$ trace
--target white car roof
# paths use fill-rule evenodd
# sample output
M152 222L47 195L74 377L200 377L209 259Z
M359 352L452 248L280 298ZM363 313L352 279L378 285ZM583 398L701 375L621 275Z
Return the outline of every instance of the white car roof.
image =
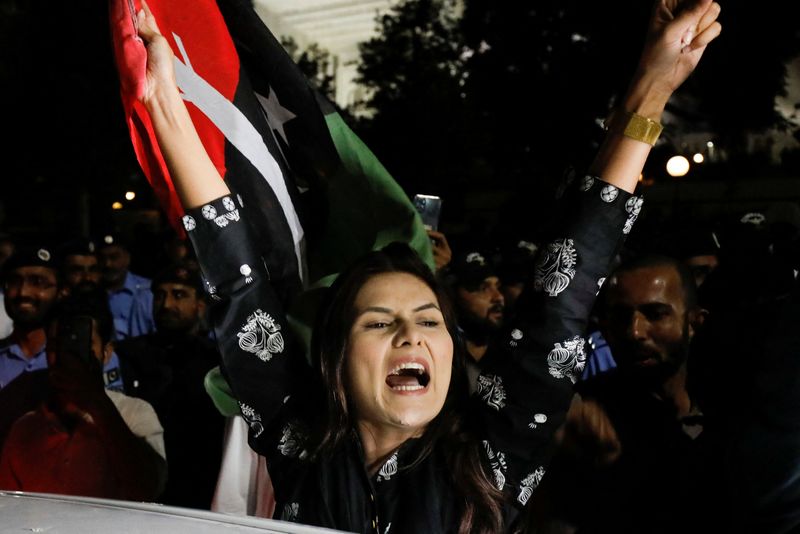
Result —
M252 517L230 516L207 511L173 507L150 503L142 503L35 493L0 491L0 533L89 534L113 533L118 534L212 534L257 534L270 533L293 534L319 534L339 532L327 529Z

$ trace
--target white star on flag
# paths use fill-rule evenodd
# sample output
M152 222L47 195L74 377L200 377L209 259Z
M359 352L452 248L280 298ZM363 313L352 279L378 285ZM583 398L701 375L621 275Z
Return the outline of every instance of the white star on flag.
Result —
M275 92L270 87L268 98L258 93L256 95L267 116L267 120L271 128L276 131L283 139L288 146L288 141L284 130L283 125L297 116L281 105Z

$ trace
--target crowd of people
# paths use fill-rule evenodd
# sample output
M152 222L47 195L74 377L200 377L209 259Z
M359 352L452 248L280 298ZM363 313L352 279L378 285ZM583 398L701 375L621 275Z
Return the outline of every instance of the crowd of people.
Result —
M0 488L145 501L267 517L356 532L788 532L800 527L799 440L797 364L800 347L800 225L749 214L724 232L696 232L678 252L655 242L646 247L624 243L642 209L642 200L633 194L668 98L695 68L706 46L719 34L719 5L708 0L656 3L639 69L608 125L608 135L588 173L571 177L562 190L553 233L543 238L477 242L430 231L436 269L432 271L409 246L397 242L369 254L338 276L317 313L308 357L295 333L244 222L216 225L202 214L244 209L217 174L195 132L175 82L171 52L146 4L136 23L148 57L147 88L142 97L184 207L186 234L150 279L130 272L131 251L123 236L114 233L51 246L0 236L4 308L0 332Z
M43 243L9 241L15 249L3 266L3 294L10 334L0 342L0 437L4 444L0 477L3 488L140 500L156 500L168 504L209 509L221 461L225 421L203 388L205 374L220 363L218 354L205 322L205 290L196 262L189 258L163 267L152 280L128 271L132 254L120 236L109 234L97 240L75 239L52 248Z

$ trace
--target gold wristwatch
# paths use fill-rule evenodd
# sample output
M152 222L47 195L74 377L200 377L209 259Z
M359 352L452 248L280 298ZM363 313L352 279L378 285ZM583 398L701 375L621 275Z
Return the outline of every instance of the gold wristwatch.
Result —
M632 112L616 109L610 115L604 122L604 126L606 130L621 133L625 136L638 141L654 146L663 128L660 123Z

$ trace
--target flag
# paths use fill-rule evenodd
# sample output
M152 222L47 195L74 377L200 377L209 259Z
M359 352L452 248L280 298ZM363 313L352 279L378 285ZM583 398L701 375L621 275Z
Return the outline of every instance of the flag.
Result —
M150 0L149 5L162 32L174 50L177 82L208 154L233 193L239 197L266 262L272 280L287 303L304 287L327 285L333 277L358 256L396 240L409 243L432 268L433 256L425 229L410 199L346 123L328 100L315 90L246 0ZM182 212L146 112L136 98L143 91L145 52L136 35L133 13L139 9L138 0L111 0L111 24L124 108L137 158L169 218L177 223Z

